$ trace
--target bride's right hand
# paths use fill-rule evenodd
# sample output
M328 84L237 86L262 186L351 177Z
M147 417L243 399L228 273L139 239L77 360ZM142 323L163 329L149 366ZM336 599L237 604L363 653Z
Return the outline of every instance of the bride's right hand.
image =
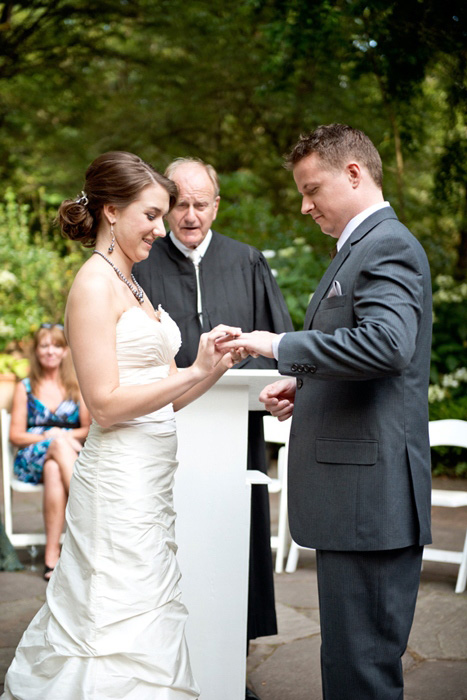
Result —
M231 351L228 349L219 349L215 341L221 338L229 339L238 337L241 333L241 329L221 324L210 331L201 335L200 338L197 356L193 366L196 370L200 372L203 378L214 371L225 354Z

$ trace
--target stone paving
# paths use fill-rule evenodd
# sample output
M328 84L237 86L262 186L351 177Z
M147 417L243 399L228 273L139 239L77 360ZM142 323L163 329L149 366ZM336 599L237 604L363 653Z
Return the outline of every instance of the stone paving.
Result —
M320 657L320 636L317 582L314 552L301 550L297 571L292 574L275 575L276 606L278 617L279 635L256 640L251 643L248 664L248 685L264 700L321 700ZM467 592L455 594L454 590L458 567L454 565L424 562L414 622L407 650L403 658L405 685L405 700L467 700ZM467 508L433 508L433 539L437 548L461 550L463 545L467 526ZM467 490L467 483L462 480L438 480L434 486L438 488L454 488Z
M296 573L275 575L276 596L279 630L278 636L258 639L251 643L248 665L248 683L263 700L321 700L321 686L319 662L320 636L315 557L313 552L301 551ZM424 566L414 623L407 651L403 659L405 675L405 700L467 700L467 593L454 594L457 566L427 562ZM45 599L46 584L42 579L42 550L35 561L39 570L10 573L0 571L0 693L3 688L4 676L23 631ZM461 549L467 526L467 508L454 509L436 508L433 512L433 529L436 546L443 548ZM24 525L39 531L42 527L40 496L15 493L14 511L18 528ZM435 487L460 488L467 489L466 481L438 481ZM28 550L19 550L20 558L27 565L31 564ZM273 521L276 508L273 501Z
M299 566L294 574L282 574L275 579L279 632L278 636L258 639L252 642L248 665L249 686L264 700L318 700L322 697L319 661L320 636L317 586L314 553L303 552L300 557ZM467 595L454 593L455 567L425 562L414 622L407 651L403 658L406 700L467 700Z

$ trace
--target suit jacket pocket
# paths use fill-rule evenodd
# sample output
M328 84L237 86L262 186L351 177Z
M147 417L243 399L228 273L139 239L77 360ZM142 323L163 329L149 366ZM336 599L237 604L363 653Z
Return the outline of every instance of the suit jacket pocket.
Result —
M318 309L323 310L331 309L344 306L347 300L347 295L345 294L343 295L336 295L328 298L324 298L320 303Z
M317 462L335 464L374 465L376 463L378 455L378 441L374 440L359 440L326 438L316 438L316 458Z

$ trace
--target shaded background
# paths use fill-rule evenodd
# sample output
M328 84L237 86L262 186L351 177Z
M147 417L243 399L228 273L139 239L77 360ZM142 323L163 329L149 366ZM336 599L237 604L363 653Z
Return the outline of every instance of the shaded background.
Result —
M122 0L91 2L80 0L0 2L0 172L2 183L0 210L0 349L17 350L42 321L60 320L73 275L88 253L61 238L52 222L58 203L65 197L74 197L82 189L84 169L99 154L112 148L133 151L162 171L174 156L197 156L213 164L221 175L222 201L216 227L222 232L267 251L297 328L301 325L308 300L329 260L327 253L332 243L309 219L300 215L300 200L290 174L282 168L282 158L303 131L337 120L366 131L382 155L385 175L384 192L401 218L425 246L432 268L435 297L435 314L430 417L466 417L467 281L467 4L461 0L208 0Z

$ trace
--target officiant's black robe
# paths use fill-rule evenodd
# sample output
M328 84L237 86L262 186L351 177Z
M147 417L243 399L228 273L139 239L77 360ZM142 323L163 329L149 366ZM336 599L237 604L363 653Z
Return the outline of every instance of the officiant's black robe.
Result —
M199 269L203 322L201 327L197 311L197 288L195 271L192 261L181 253L168 236L155 242L148 259L134 266L134 274L155 307L161 304L179 326L182 338L182 345L175 359L178 367L190 366L196 358L200 334L221 323L239 327L245 332L264 330L279 333L294 329L283 297L264 256L254 248L213 231L212 239L200 263ZM266 486L255 485L252 489L252 504L248 622L248 640L277 633L270 541L269 498ZM263 433L262 412L249 412L248 467L266 472L267 468ZM235 368L267 369L276 367L276 361L263 357L246 359L238 364Z

